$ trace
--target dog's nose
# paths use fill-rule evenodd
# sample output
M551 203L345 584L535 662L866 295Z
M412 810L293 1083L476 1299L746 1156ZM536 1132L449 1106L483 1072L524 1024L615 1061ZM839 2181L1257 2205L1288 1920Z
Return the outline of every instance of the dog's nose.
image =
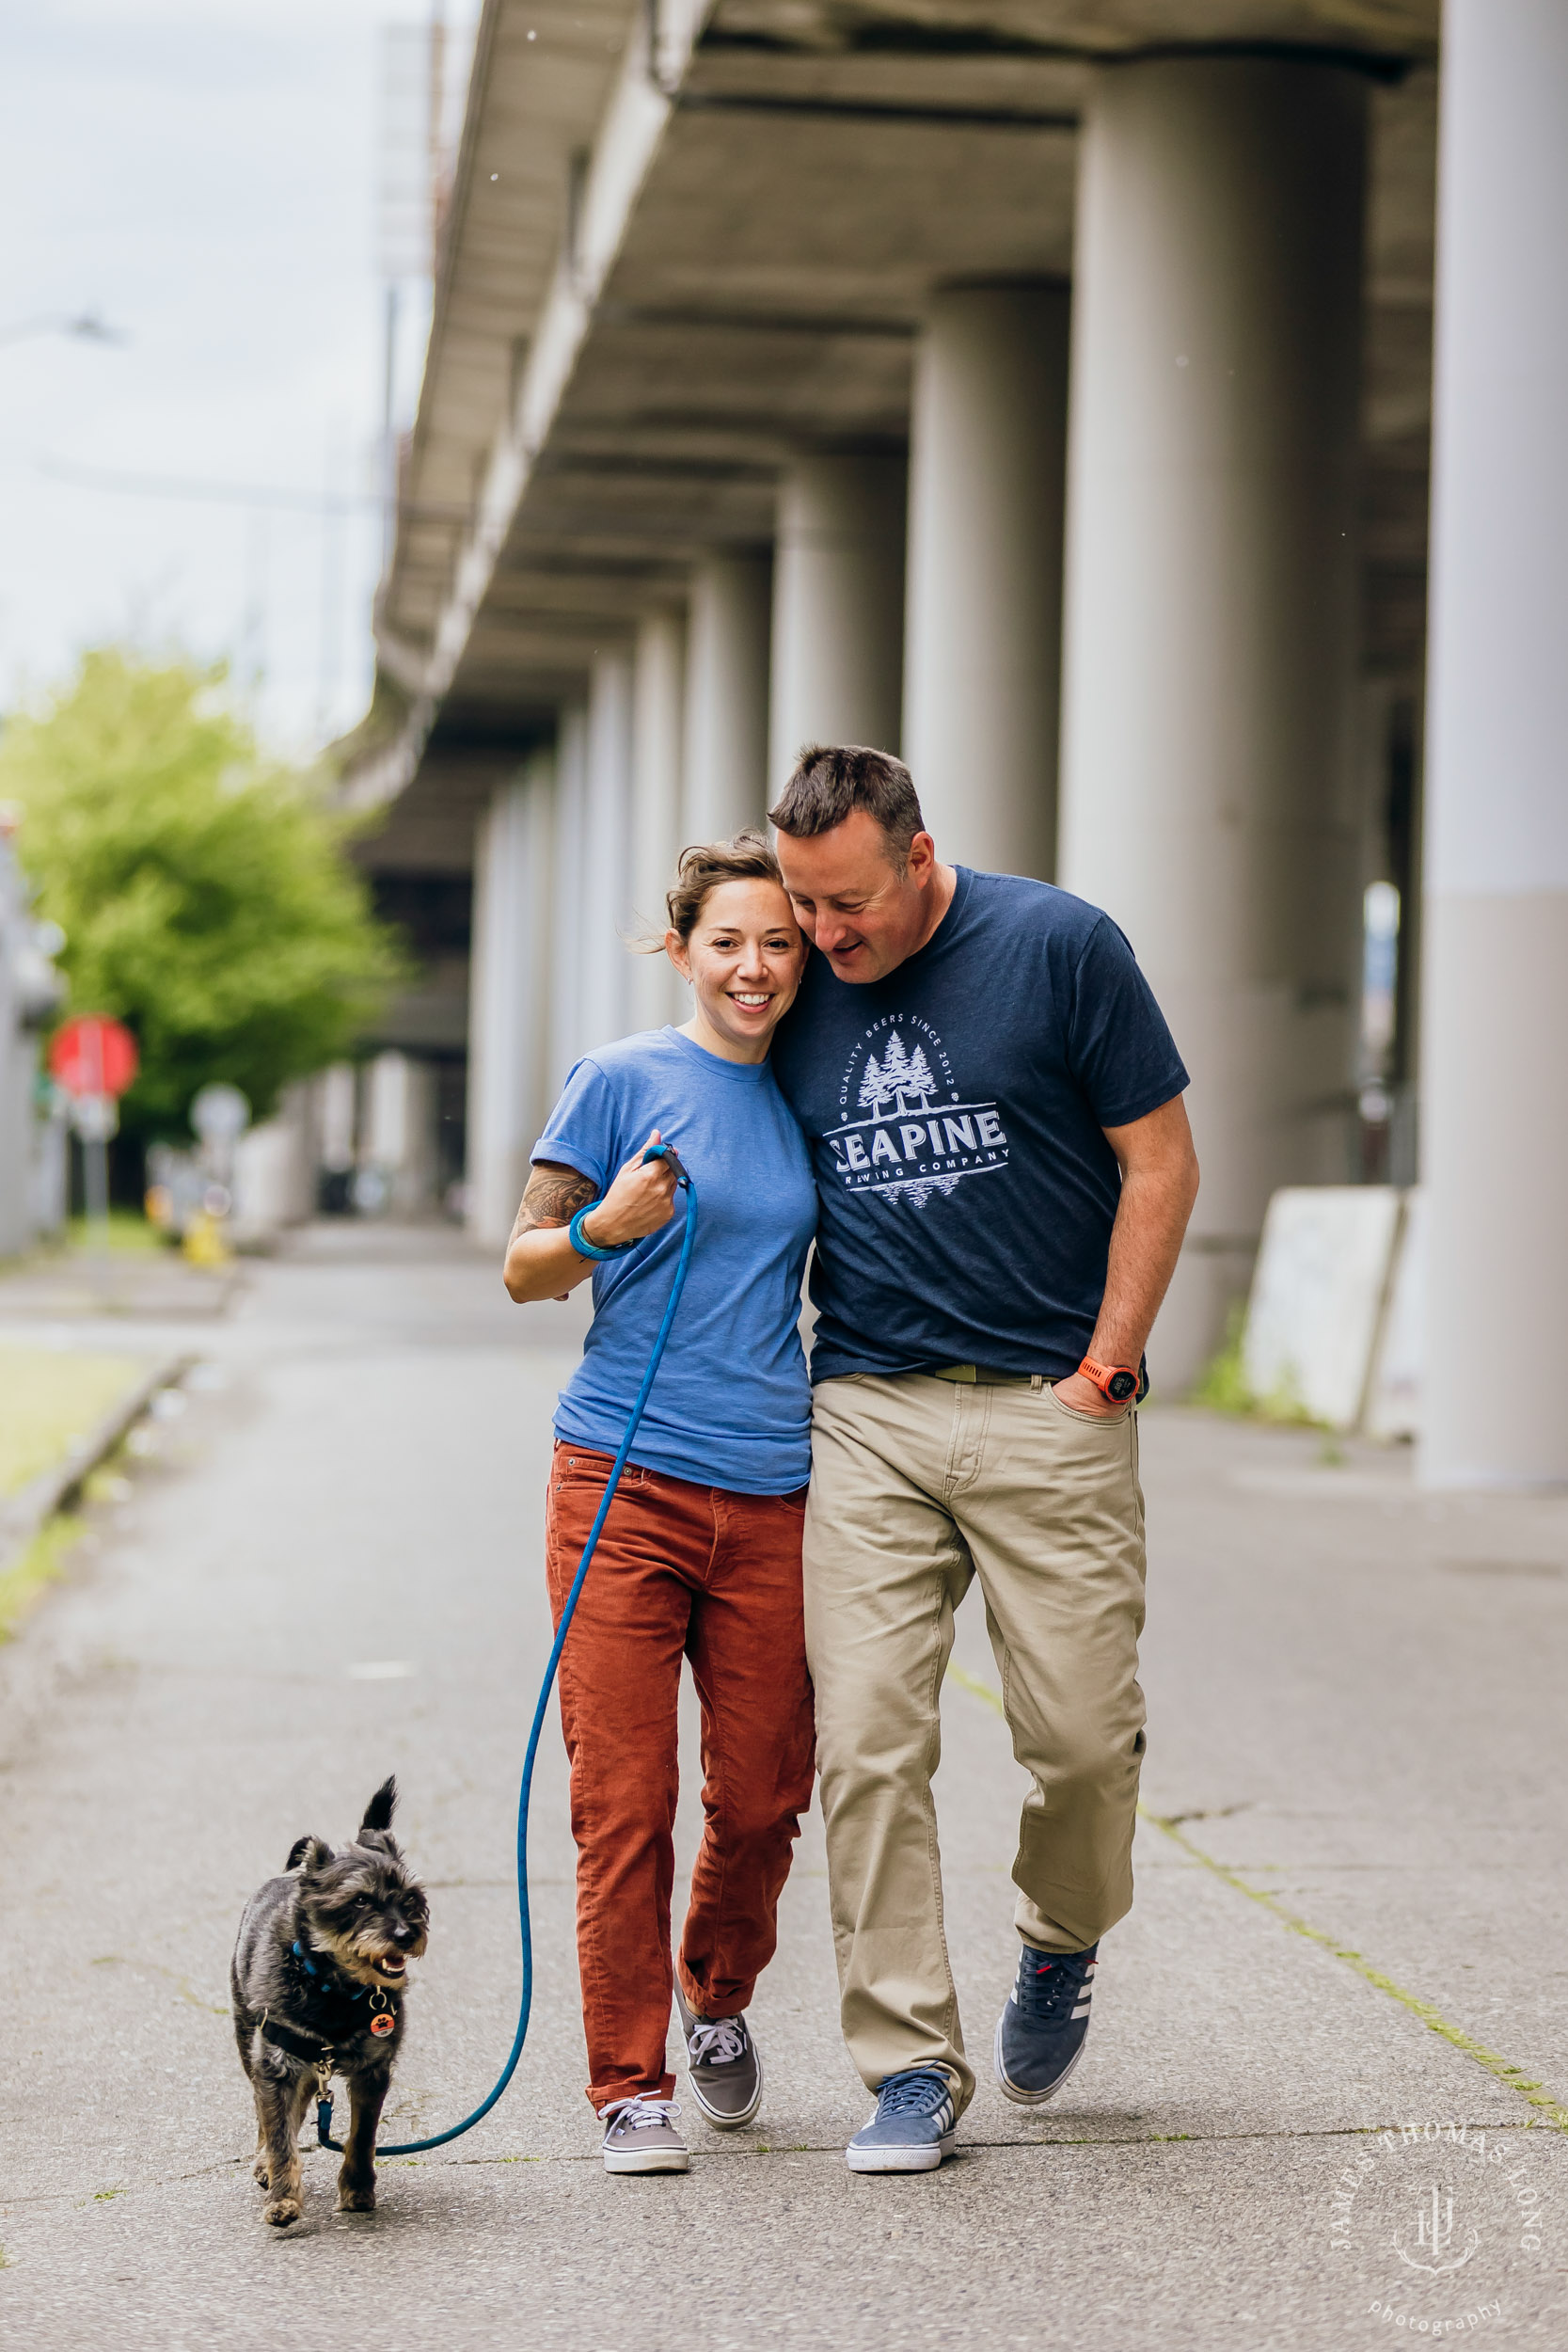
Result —
M393 1927L391 1931L393 1942L401 1947L413 1941L413 1931L405 1923L398 1922Z

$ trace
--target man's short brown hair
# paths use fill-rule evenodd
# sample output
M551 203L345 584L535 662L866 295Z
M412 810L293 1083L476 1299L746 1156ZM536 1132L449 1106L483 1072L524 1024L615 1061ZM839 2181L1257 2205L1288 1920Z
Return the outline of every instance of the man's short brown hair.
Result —
M803 838L820 834L841 824L857 807L868 810L882 830L891 862L902 873L914 834L926 829L910 770L897 758L874 747L808 745L800 752L795 768L777 804L768 812L771 822L785 835Z

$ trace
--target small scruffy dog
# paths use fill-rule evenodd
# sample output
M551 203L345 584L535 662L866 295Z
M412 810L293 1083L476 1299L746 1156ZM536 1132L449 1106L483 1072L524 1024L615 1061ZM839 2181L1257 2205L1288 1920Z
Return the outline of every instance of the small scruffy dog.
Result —
M339 2210L371 2211L375 2203L374 2142L404 2027L403 1999L408 1963L425 1952L429 1904L388 1829L397 1801L396 1777L389 1777L371 1799L354 1841L339 1851L315 1835L298 1838L289 1853L285 1875L268 1880L249 1900L242 1918L230 1973L233 2021L240 2058L254 2093L258 2123L257 2182L270 2193L263 2218L279 2229L295 2221L302 2211L298 2134L313 2092L336 2072L348 2085L352 2115L339 2181Z

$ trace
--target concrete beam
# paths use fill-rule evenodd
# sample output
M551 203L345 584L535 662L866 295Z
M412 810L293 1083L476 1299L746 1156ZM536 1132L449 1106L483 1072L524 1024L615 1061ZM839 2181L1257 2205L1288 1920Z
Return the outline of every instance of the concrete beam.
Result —
M1568 998L1568 288L1561 264L1568 227L1568 12L1539 0L1449 0L1446 16L1439 221L1423 1064L1422 1158L1429 1218L1421 1479L1431 1486L1537 1486L1568 1482L1568 1402L1553 1368L1556 1337L1568 1321L1568 1244L1561 1211L1561 1170L1568 1162L1568 1068L1561 1047L1561 1010Z
M469 1230L488 1246L505 1243L527 1179L528 1156L547 1109L546 1013L552 946L551 899L555 755L547 747L533 754L518 777L497 791L480 822L476 837L474 926L471 960L467 1131Z
M692 575L689 612L686 733L687 756L685 834L692 842L728 838L744 827L765 824L768 795L768 738L773 559L766 551L710 557Z
M1366 84L1355 72L1305 61L1216 57L1121 66L1101 75L1085 127L1075 278L1060 875L1065 885L1109 911L1131 938L1188 1062L1203 1190L1150 1358L1160 1381L1179 1385L1194 1376L1222 1334L1227 1304L1244 1289L1269 1197L1280 1185L1348 1176L1353 1062L1359 995L1360 818L1354 741L1360 310Z
M768 767L771 790L783 788L800 748L809 741L863 743L896 752L900 731L907 470L903 456L860 453L799 458L782 481L775 561Z
M1065 285L949 288L932 301L916 364L911 424L903 741L925 813L944 857L987 869L1053 879L1055 868L1063 514L1067 421L1069 294Z
M682 843L687 622L683 611L668 609L643 616L636 639L633 683L632 796L630 817L630 915L634 940L664 930L665 900ZM638 953L627 973L627 1020L631 1030L650 1029L687 1018L686 991L664 955Z

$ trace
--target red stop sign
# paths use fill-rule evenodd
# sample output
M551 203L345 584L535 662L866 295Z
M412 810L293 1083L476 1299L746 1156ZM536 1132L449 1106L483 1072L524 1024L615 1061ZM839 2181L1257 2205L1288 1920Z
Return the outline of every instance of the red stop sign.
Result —
M60 1086L72 1096L122 1095L132 1085L138 1070L138 1055L134 1038L124 1025L105 1016L84 1015L71 1019L57 1031L50 1046L50 1072Z

